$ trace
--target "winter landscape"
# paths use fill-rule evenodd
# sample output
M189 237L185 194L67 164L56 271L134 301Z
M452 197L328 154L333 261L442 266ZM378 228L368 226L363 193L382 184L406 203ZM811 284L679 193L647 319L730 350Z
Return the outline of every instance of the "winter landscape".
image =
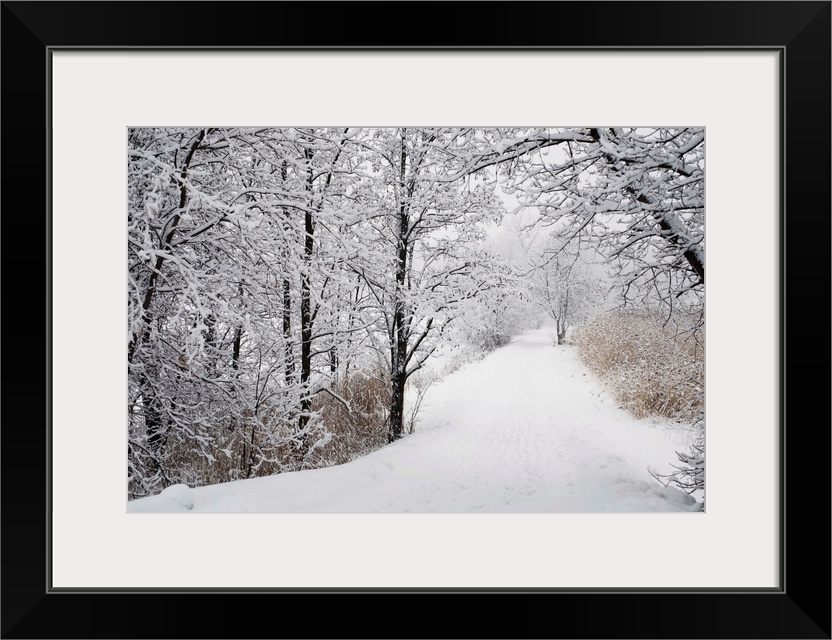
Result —
M704 512L704 129L633 127L511 128L421 127L382 128L133 128L128 131L128 370L127 512L412 513Z

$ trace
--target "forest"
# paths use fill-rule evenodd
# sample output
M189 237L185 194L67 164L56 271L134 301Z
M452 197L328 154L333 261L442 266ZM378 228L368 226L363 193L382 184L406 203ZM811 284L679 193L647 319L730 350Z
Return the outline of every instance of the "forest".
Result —
M515 128L426 127L190 128L129 128L128 136L128 316L127 497L131 502L182 484L192 488L347 464L413 436L420 428L420 413L437 395L445 378L526 336L524 344L550 359L570 350L619 409L637 420L657 418L682 427L686 436L662 470L649 470L657 487L670 486L704 501L704 129L631 127ZM543 379L535 396L556 395L565 383ZM518 411L534 399L517 391ZM558 405L555 400L538 421L548 421Z

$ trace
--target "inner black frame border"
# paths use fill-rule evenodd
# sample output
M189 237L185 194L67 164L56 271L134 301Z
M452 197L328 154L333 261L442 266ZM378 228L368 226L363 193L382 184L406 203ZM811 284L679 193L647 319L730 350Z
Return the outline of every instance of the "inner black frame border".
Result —
M3 389L1 446L0 629L3 638L116 637L562 637L830 638L830 423L829 418L830 126L830 2L661 2L393 2L3 2L0 17L2 112L2 240L0 293L7 313L1 327ZM741 589L56 589L51 586L51 457L51 214L50 79L53 50L124 50L434 50L773 50L780 57L780 427L781 548L779 589ZM336 597L355 608L354 617L326 614ZM400 613L403 626L392 628L375 621L385 609ZM190 611L169 621L154 611ZM451 623L436 624L440 611L452 614ZM753 470L754 460L742 460L737 468ZM826 364L824 376L815 372L818 357ZM415 20L429 8L430 20ZM787 291L793 312L787 317ZM787 443L785 424L792 424Z

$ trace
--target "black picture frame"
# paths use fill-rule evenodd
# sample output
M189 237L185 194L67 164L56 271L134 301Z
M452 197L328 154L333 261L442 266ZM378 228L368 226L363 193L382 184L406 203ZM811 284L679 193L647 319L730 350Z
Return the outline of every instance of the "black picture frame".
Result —
M474 3L248 2L2 2L2 285L2 411L0 507L2 511L0 632L3 638L316 637L830 638L830 422L829 417L830 235L830 2L484 2ZM539 48L619 49L778 50L782 83L781 101L780 392L781 585L776 589L462 590L196 590L53 590L49 574L50 494L49 430L51 423L50 330L50 214L49 82L51 52L62 48L123 49L127 47L209 49L213 48L514 49ZM753 473L754 460L739 460L738 468ZM384 622L388 612L398 621L392 628ZM689 563L697 562L692 540Z

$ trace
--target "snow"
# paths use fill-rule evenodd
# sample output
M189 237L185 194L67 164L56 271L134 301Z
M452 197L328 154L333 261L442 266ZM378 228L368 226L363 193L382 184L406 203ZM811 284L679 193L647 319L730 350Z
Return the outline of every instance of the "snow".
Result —
M169 487L162 491L158 496L159 506L159 511L173 511L190 510L194 508L193 490L187 484L177 484Z
M128 512L394 513L559 513L696 511L695 499L673 487L663 487L649 474L648 467L667 474L677 460L675 452L685 448L686 431L670 424L632 418L604 392L598 380L581 364L574 346L553 346L550 329L539 329L516 337L512 343L457 371L429 389L415 433L349 464L191 489L182 484L170 487L157 496L128 502Z

